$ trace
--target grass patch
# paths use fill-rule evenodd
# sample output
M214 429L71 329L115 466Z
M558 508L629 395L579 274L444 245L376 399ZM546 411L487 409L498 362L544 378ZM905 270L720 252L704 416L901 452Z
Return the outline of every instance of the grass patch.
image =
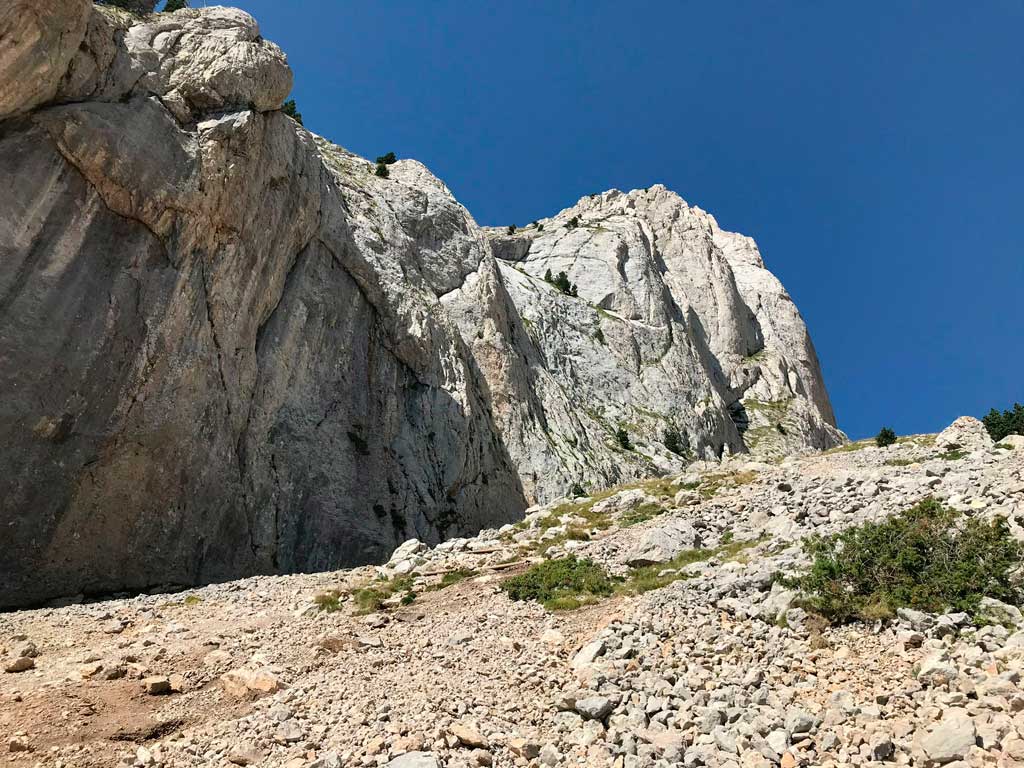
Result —
M616 591L621 594L636 595L666 586L670 583L690 577L684 571L688 566L715 558L726 560L733 560L742 557L745 550L761 543L761 539L755 540L733 541L730 533L728 542L723 535L723 544L716 548L687 550L679 554L669 562L633 568L627 578L617 586Z
M457 569L457 570L446 572L439 583L428 588L428 591L437 591L441 590L477 575L477 571L470 569Z
M824 451L824 455L831 455L835 454L856 452L874 446L875 442L874 437L870 439L847 443Z
M332 613L340 610L341 606L339 595L332 591L317 594L314 598L314 602L321 612Z
M718 558L724 561L744 558L746 550L761 543L762 539L741 541L729 541L716 548L688 550L682 552L669 562L632 569L626 578L609 576L599 565L588 559L567 558L559 560L549 560L535 565L522 574L505 580L500 587L514 600L536 600L549 610L570 610L595 603L601 599L615 594L638 595L690 577L684 570L692 564Z
M620 527L630 527L650 520L662 514L666 510L657 503L645 503L625 513L620 517L619 522Z
M888 466L892 466L903 467L918 463L918 460L914 459L889 459L883 463Z
M813 561L808 571L797 579L798 586L809 596L806 605L833 623L889 618L902 606L936 613L950 608L976 615L981 598L988 596L1017 606L1024 601L1024 593L1010 575L1024 556L1024 547L1012 538L1004 518L984 522L943 506L933 499L927 499L896 516L880 522L870 522L829 537L810 537L803 545Z
M961 459L967 455L967 452L957 449L953 449L937 455L937 458L947 461L955 461Z
M500 586L512 599L519 601L535 600L550 610L566 610L596 599L613 595L616 582L598 565L590 560L570 557L559 560L551 560L531 566L525 573L506 579Z
M412 575L401 575L388 580L383 579L356 590L352 594L352 598L358 607L357 614L364 614L376 612L382 609L385 601L399 593L404 593L401 604L409 604L416 598L412 591L413 579Z
M750 470L748 471L719 474L709 474L703 478L697 489L701 497L706 500L713 498L720 491L725 488L732 488L753 483L757 478L757 471Z

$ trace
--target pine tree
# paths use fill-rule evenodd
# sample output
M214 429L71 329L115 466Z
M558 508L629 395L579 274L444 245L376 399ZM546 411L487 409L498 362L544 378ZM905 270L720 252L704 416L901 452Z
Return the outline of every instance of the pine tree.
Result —
M1010 434L1024 435L1024 407L1019 403L1015 403L1013 409L1001 412L994 408L990 410L989 414L982 418L982 421L993 440L997 443Z
M678 455L682 455L684 451L679 431L675 428L670 426L665 429L663 438L663 442L667 450Z
M297 111L296 101L292 99L282 104L281 111L286 115L293 119L301 125L303 125L303 121L301 113ZM172 1L173 0L168 0L168 6ZM180 2L184 2L184 0L179 0Z
M897 442L897 437L895 432L889 427L883 427L875 438L876 444L879 447L886 447Z
M187 0L167 0L163 12L172 12L184 9L188 7L188 3Z

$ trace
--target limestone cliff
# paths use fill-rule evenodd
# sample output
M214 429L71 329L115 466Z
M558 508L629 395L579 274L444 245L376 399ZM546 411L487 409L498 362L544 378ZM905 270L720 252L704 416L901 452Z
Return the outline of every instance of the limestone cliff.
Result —
M430 541L515 518L529 502L561 496L571 484L602 485L681 465L686 458L664 450L664 425L674 425L693 457L746 450L757 430L784 428L786 449L830 446L839 439L810 341L794 307L747 239L721 232L709 216L662 188L585 200L549 221L545 231L506 237L482 230L440 181L414 160L399 161L380 179L369 162L313 135L277 110L292 86L286 58L242 11L218 8L139 16L82 0L15 0L0 12L0 170L9 183L0 190L0 525L0 608L63 595L205 582L247 573L320 569L379 560L412 535ZM569 271L580 297L564 296L541 279L547 266ZM613 438L618 426L626 427L634 447L625 451Z

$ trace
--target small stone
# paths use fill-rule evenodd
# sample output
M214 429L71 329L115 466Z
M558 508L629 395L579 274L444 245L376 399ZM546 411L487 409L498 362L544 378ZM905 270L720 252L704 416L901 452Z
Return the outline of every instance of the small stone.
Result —
M228 761L236 765L246 766L257 763L264 757L262 751L258 749L256 745L250 742L246 742L231 750L228 754Z
M83 665L78 670L79 675L84 679L88 679L97 675L103 668L103 664L99 662L95 662L95 663Z
M977 734L974 722L964 709L955 709L948 709L941 721L933 725L931 731L920 739L921 747L930 760L940 765L964 759L976 744Z
M28 657L35 658L39 656L39 651L34 643L26 640L20 644L15 648L14 655L18 657Z
M13 736L8 739L7 745L9 752L13 753L30 751L31 747L26 737L22 736Z
M279 724L274 735L275 740L281 743L292 743L301 740L303 736L303 732L299 725L293 721L286 721Z
M385 764L385 768L440 768L440 764L437 758L431 752L409 752L395 758Z
M508 747L512 753L528 760L534 760L540 755L540 745L522 738L514 738L508 741Z
M793 736L811 732L815 724L814 718L803 710L796 709L789 711L786 717L786 728Z
M18 673L30 670L35 667L35 662L33 658L28 656L20 656L7 663L4 668L4 671L8 673Z
M485 748L489 747L489 740L476 730L460 723L455 723L450 727L450 731L458 740L464 746L472 748L476 747L481 748Z
M546 744L541 749L539 755L539 759L542 764L551 768L557 765L561 759L561 755L558 749L553 744Z
M151 695L165 695L171 693L171 686L169 678L164 676L151 676L142 680L142 685L146 694Z
M580 699L575 702L575 710L586 718L596 720L602 720L610 714L615 707L610 700L604 697L597 696Z
M276 675L266 670L237 669L226 673L220 677L221 684L227 693L237 698L243 698L252 694L261 695L276 692L283 687Z
M593 663L605 650L605 643L601 640L595 640L582 647L573 658L571 665L574 670L578 670L585 666Z

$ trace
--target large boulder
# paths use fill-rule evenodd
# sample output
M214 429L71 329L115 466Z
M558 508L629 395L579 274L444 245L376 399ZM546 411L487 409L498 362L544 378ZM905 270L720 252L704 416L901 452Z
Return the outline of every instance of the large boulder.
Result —
M93 10L91 0L5 0L0 8L0 119L26 112L52 99L56 94L72 59L85 37L88 21Z
M939 449L947 451L954 450L972 451L989 449L993 447L994 443L983 423L979 420L970 416L960 416L936 437L936 445Z
M701 545L701 536L691 523L681 520L670 520L664 524L646 531L637 546L627 557L626 563L633 567L638 567L668 563L685 550L698 549Z

